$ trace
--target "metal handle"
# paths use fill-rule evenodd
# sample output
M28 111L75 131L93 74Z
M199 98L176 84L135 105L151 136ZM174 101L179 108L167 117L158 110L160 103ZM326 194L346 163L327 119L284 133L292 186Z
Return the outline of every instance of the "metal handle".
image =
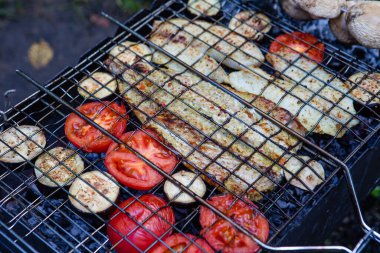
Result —
M0 110L0 123L5 123L5 125L8 121L8 117L7 119L6 111L11 107L11 102L10 95L16 92L16 90L15 89L11 89L6 91L3 96L4 96L4 110Z

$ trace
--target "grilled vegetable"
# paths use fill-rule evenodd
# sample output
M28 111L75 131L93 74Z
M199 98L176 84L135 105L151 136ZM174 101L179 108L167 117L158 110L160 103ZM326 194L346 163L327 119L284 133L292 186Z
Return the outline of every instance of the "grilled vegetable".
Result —
M189 21L182 19L173 19L163 22L155 21L154 30L150 38L151 41L190 66L220 83L228 83L228 77L224 70L219 65L216 61L209 56L204 54L208 46L198 40L194 40L194 36L203 32L203 29L208 27L210 24L206 22L196 22L196 24L190 24ZM152 61L157 64L163 64L172 69L180 73L185 72L187 68L161 53L157 51L154 52Z
M239 253L240 252L257 252L260 250L260 246L246 235L238 231L232 224L216 215L213 211L204 206L201 206L200 211L200 223L203 228L201 232L203 236L213 248L219 252ZM242 200L238 200L230 194L211 197L208 201L209 203L237 223L249 231L261 241L265 243L267 241L269 233L269 224L265 217L260 214L257 210L257 207L247 199Z
M380 14L380 2L376 1L363 1L353 4L347 11L347 15L346 20L348 29L351 35L361 44L367 47L372 48L380 48Z
M301 189L305 190L309 190L313 191L318 185L322 183L325 178L325 173L323 168L321 164L315 161L310 161L310 158L307 156L299 156L298 158L294 157L290 158L285 164L285 168L288 170L284 170L285 178L293 185Z
M174 212L163 199L151 194L140 196L137 201L135 198L130 198L119 205L120 210L117 208L111 216L107 228L110 243L115 246L116 253L136 253L145 251L153 244L157 241L156 237L160 238L164 239L171 234L172 226L175 222ZM155 237L150 233L154 233Z
M18 163L26 161L31 160L37 156L42 153L43 149L46 145L46 140L45 136L43 132L39 127L35 126L26 125L22 125L9 128L1 133L0 134L0 161L8 163Z
M244 37L234 32L225 27L217 25L214 25L208 28L207 32L202 33L199 37L199 39L205 41L209 48L207 53L213 58L219 62L221 62L225 65L230 68L237 69L244 69L247 67L260 66L265 59L262 53L258 47L252 42L247 41Z
M303 53L313 60L317 62L322 62L324 54L324 44L318 41L313 35L305 33L299 32L293 32L289 34L284 34L277 36L270 46L269 51L271 53Z
M185 186L195 194L202 198L206 192L206 186L201 177L194 173L182 170L172 175L172 177ZM176 186L167 179L164 185L164 191L169 200L176 203L183 204L187 204L194 203L196 200L188 194L181 191L181 189Z
M89 124L86 120L81 118L76 113L71 113L66 120L65 125L65 134L69 141L75 146L82 149L87 152L99 153L107 151L108 147L112 142L111 138L108 137L103 134L96 128ZM105 101L103 103L97 102L88 103L78 107L77 110L91 119L97 124L109 132L116 137L120 137L126 128L128 116L125 108L122 103L119 107L118 103Z
M189 0L187 10L191 13L195 15L215 16L213 15L215 15L220 11L221 5L219 0Z
M151 253L165 253L169 252L188 253L213 253L214 251L208 244L206 241L200 238L197 238L193 235L189 234L183 235L178 233L170 236L164 239L164 244L160 244L152 249L154 250L148 251ZM195 243L191 242L189 239L193 240Z
M352 44L357 42L356 40L351 34L348 29L346 20L347 14L347 12L343 12L337 18L331 19L329 21L329 26L332 32L339 41L348 44Z
M107 152L105 160L105 165L110 173L121 183L131 188L141 190L149 190L158 184L163 180L163 176L153 168L147 164L134 153L127 149L124 145L120 145L114 142L110 146ZM176 156L161 144L158 140L163 140L154 131L147 129L143 131L141 130L124 133L119 139L134 149L151 162L169 174L173 170L178 162Z
M274 50L266 56L268 60L278 72L281 72L283 78L304 86L314 93L317 93L317 97L327 101L327 108L324 108L324 112L331 109L329 113L337 123L344 125L348 128L350 128L358 124L360 122L355 118L356 112L353 104L353 100L346 96L351 87L344 83L336 77L325 70L315 62L305 57L300 56L299 52L304 52L315 60L322 59L318 56L310 53L312 49L305 51L303 46L300 50L294 45L291 50L289 49L284 49ZM338 138L344 134L344 131L340 131ZM271 46L271 48L276 48L275 46Z
M294 1L298 7L307 12L314 18L335 18L339 16L341 12L341 9L345 1L346 0L294 0Z
M312 19L312 16L307 12L302 9L297 5L296 0L280 0L281 4L282 7L285 12L286 13L290 16L295 19L303 20L307 20Z
M231 68L238 69L248 67L261 65L264 60L264 57L259 48L253 43L248 41L242 36L223 26L215 25L202 21L196 21L193 23L187 20L181 19L171 19L164 22L155 22L154 31L150 39L155 43L179 58L191 65L201 56L206 53L214 59ZM229 80L221 73L216 74L212 77L219 82L223 79L226 84ZM165 61L156 62L153 56L153 61L160 64L169 62L171 60L165 56ZM205 66L213 66L209 59ZM192 46L192 50L187 48ZM205 70L199 68L201 72ZM186 50L182 52L185 48Z
M379 98L380 84L380 73L375 73L359 72L349 77L348 85L355 87L351 92L351 95L356 98L359 98L362 102L370 104L379 104L380 102Z
M50 187L55 187L67 185L71 184L73 179L80 174L84 169L84 163L80 156L72 150L60 147L56 147L38 157L35 163L36 168L34 170L36 176L39 182L44 185Z
M115 78L111 75L107 73L101 72L95 72L89 77L81 81L78 85L78 93L85 98L94 99L102 99L114 93L117 87L117 82Z
M286 109L291 113L297 116L298 121L308 130L321 134L327 134L334 136L342 137L346 131L342 122L348 122L353 116L347 113L342 109L335 107L330 111L328 111L333 106L329 100L319 96L314 96L313 92L304 87L291 82L285 81L274 77L259 68L256 68L251 71L243 71L233 72L229 75L231 86L237 90L251 93L256 95L260 95ZM352 101L343 99L339 104L343 109L353 108ZM325 116L321 113L324 112L329 115Z
M265 15L261 13L257 13L254 11L243 11L238 13L233 17L229 23L229 28L233 31L247 38L258 41L263 39L265 33L268 33L272 27L270 19Z
M144 44L132 42L130 41L126 41L112 48L109 54L109 58L107 62L109 66L110 72L117 74L121 74L126 69L130 67L136 67L140 64L150 62L152 59L152 52L149 47Z
M203 170L211 176L213 180L206 178L208 182L215 185L215 181L222 182L226 188L238 194L248 192L248 196L252 199L261 199L261 193L274 189L274 182L278 182L282 176L281 168L263 155L265 154L276 159L293 150L297 150L299 146L298 139L281 130L272 123L260 117L253 109L249 109L225 92L204 81L200 82L198 77L187 74L178 74L174 75L172 71L163 69L154 71L142 80L134 70L127 70L123 75L124 82L120 82L120 90L131 107L138 108L134 112L141 122L145 122L147 126L156 130L179 153L185 157L199 169ZM260 107L278 120L287 124L293 116L284 109L276 107L272 102L260 97L256 98L254 105ZM303 129L297 121L293 121L292 126L297 131ZM237 157L248 159L248 163L241 166L241 162ZM254 152L252 146L259 148L262 153ZM189 155L195 147L203 153L195 152ZM214 122L222 124L224 128L219 128ZM217 162L211 163L210 158L215 158ZM210 140L205 140L205 136L209 136ZM155 120L151 120L146 117L153 117ZM237 141L235 136L241 136ZM285 162L285 158L279 162ZM148 80L155 80L154 83ZM252 126L250 130L246 128ZM204 135L198 131L203 131ZM230 114L236 117L232 118Z
M83 174L76 178L72 184L69 190L69 199L72 205L80 211L84 213L100 213L104 212L114 205L113 204L117 200L120 190L119 186L115 184L115 180L112 176L107 173L98 171L91 171Z

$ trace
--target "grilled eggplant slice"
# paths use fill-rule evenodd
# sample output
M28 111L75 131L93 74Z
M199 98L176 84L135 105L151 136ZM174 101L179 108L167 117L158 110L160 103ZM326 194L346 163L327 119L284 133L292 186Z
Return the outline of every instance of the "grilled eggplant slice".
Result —
M40 128L36 126L26 125L22 125L9 128L0 134L0 161L8 163L18 163L33 159L42 153L43 149L46 145L46 140L45 136L43 132Z
M101 99L105 98L114 93L117 87L117 82L115 78L111 75L107 73L101 72L95 72L89 77L81 81L78 85L78 93L83 97L87 99Z
M81 157L72 150L60 147L56 147L38 157L35 163L36 168L34 169L36 177L40 183L46 186L51 187L57 187L61 186L70 185L75 177L82 173L84 169L84 163ZM44 175L45 172L48 176L48 177Z
M172 175L172 177L185 186L195 194L201 198L205 195L206 191L206 186L201 177L194 173L183 170ZM164 185L164 191L169 200L175 203L184 205L192 203L196 201L193 197L188 194L181 191L181 189L176 186L167 179Z
M299 156L298 158L292 157L286 162L284 166L285 166L286 170L284 170L285 178L293 185L297 187L306 191L309 190L313 191L314 189L324 181L325 177L325 172L321 164L314 160L310 161L310 157L306 156Z
M340 107L334 106L333 102L321 95L317 96L309 89L295 83L275 78L259 68L256 68L249 71L243 71L233 72L229 74L230 81L230 85L237 90L251 93L256 95L260 95L286 109L294 115L298 115L297 119L308 131L312 131L321 134L327 134L333 136L342 137L347 130L344 126L351 127L359 122L353 116L356 112L353 106L353 101L349 98L344 98L338 103ZM326 117L323 113L329 114ZM352 113L348 113L344 110L346 110Z
M109 54L109 58L107 61L110 71L115 74L121 74L126 68L133 67L137 64L150 62L152 59L152 52L148 46L144 44L129 41L125 41L120 44L112 48Z
M72 184L69 190L69 199L71 203L75 208L84 213L100 213L104 212L108 209L113 206L113 203L115 203L118 197L120 189L116 183L113 183L117 181L111 175L105 172L97 171L91 171L83 174L76 178Z
M380 88L380 73L359 72L349 77L348 85L355 87L351 92L351 96L360 100L360 101L369 105L374 104L380 104L379 94Z
M220 11L221 5L219 0L189 0L187 10L191 13L195 15L214 16Z
M257 13L252 10L250 11L243 11L238 13L233 17L229 23L229 28L233 31L249 39L259 41L263 39L264 35L270 31L272 26L269 18L265 15L261 13Z

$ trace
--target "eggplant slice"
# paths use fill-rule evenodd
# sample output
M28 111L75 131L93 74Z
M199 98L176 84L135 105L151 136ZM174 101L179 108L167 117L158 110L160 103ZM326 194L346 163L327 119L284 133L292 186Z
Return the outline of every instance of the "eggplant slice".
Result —
M38 157L35 163L35 174L39 182L44 185L50 187L55 187L67 185L71 184L73 179L78 175L81 174L84 169L84 163L81 157L72 150L60 147L56 147ZM48 177L44 175L45 172L48 176Z
M172 175L172 177L185 186L195 194L202 198L206 194L206 186L201 177L194 173L182 170ZM186 193L182 192L183 191L167 179L164 185L164 191L169 200L175 203L187 205L186 204L194 203L196 201L193 197Z
M23 162L27 160L31 160L41 154L43 150L42 150L46 145L46 138L43 132L39 127L35 126L26 125L22 125L9 128L1 133L0 134L0 161L8 163L19 163Z
M115 203L118 197L120 189L116 183L113 183L117 181L111 175L105 172L95 171L91 171L83 174L74 180L69 190L70 194L69 199L72 205L80 211L84 213L100 213L104 212L108 209L113 206L113 203Z
M87 99L102 99L114 93L117 87L117 82L115 78L111 75L107 73L101 72L95 72L89 77L81 81L78 85L78 93L83 97Z

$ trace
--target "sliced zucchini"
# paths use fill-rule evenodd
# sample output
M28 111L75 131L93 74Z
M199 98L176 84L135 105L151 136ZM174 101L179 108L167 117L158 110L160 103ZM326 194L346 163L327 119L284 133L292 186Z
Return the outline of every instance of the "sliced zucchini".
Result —
M189 0L188 2L188 6L187 8L189 12L195 15L215 16L213 15L215 15L220 11L221 5L219 0Z
M254 11L243 11L236 14L231 20L229 24L229 28L237 33L238 33L245 37L250 39L259 41L259 40L263 39L265 33L268 33L272 27L270 19L265 15L261 13L257 13Z
M110 71L116 74L120 74L124 72L128 67L136 67L134 66L136 63L147 64L152 60L152 52L150 48L145 44L137 43L129 41L126 41L112 48L109 54L109 61L110 61L109 65Z
M115 183L116 181L111 175L105 172L97 171L91 171L83 174L76 178L72 184L69 190L70 194L69 199L72 205L80 211L86 213L100 213L104 212L108 209L113 206L113 203L115 203L118 197L120 189L118 185Z
M117 82L115 78L111 75L107 73L101 72L95 72L89 77L81 81L78 85L78 92L82 97L92 99L102 99L112 94L116 91L117 86Z
M201 177L194 173L182 170L172 175L173 178L184 185L193 192L200 197L204 196L206 192L206 186ZM196 201L193 197L186 193L181 191L182 190L168 180L164 183L164 191L170 201L180 204L188 204L193 203Z
M26 125L22 125L9 128L1 133L0 134L0 161L8 163L18 163L23 162L27 160L31 160L43 152L42 148L46 147L46 140L45 136L43 132L39 127L35 126Z
M290 158L284 165L288 171L284 170L285 178L289 181L290 179L290 184L304 190L309 190L304 186L306 185L310 190L314 190L317 186L323 182L325 175L324 169L322 165L315 160L309 161L311 159L307 156L299 156L298 158L294 157ZM308 166L305 165L306 161L308 161Z
M56 147L45 153L39 156L35 163L36 168L34 169L36 177L40 183L46 186L51 187L56 187L66 185L70 185L75 177L83 172L84 168L84 163L81 157L72 150L60 147ZM42 172L46 173L50 178L44 175ZM71 171L68 169L70 167ZM73 170L74 174L71 172Z

